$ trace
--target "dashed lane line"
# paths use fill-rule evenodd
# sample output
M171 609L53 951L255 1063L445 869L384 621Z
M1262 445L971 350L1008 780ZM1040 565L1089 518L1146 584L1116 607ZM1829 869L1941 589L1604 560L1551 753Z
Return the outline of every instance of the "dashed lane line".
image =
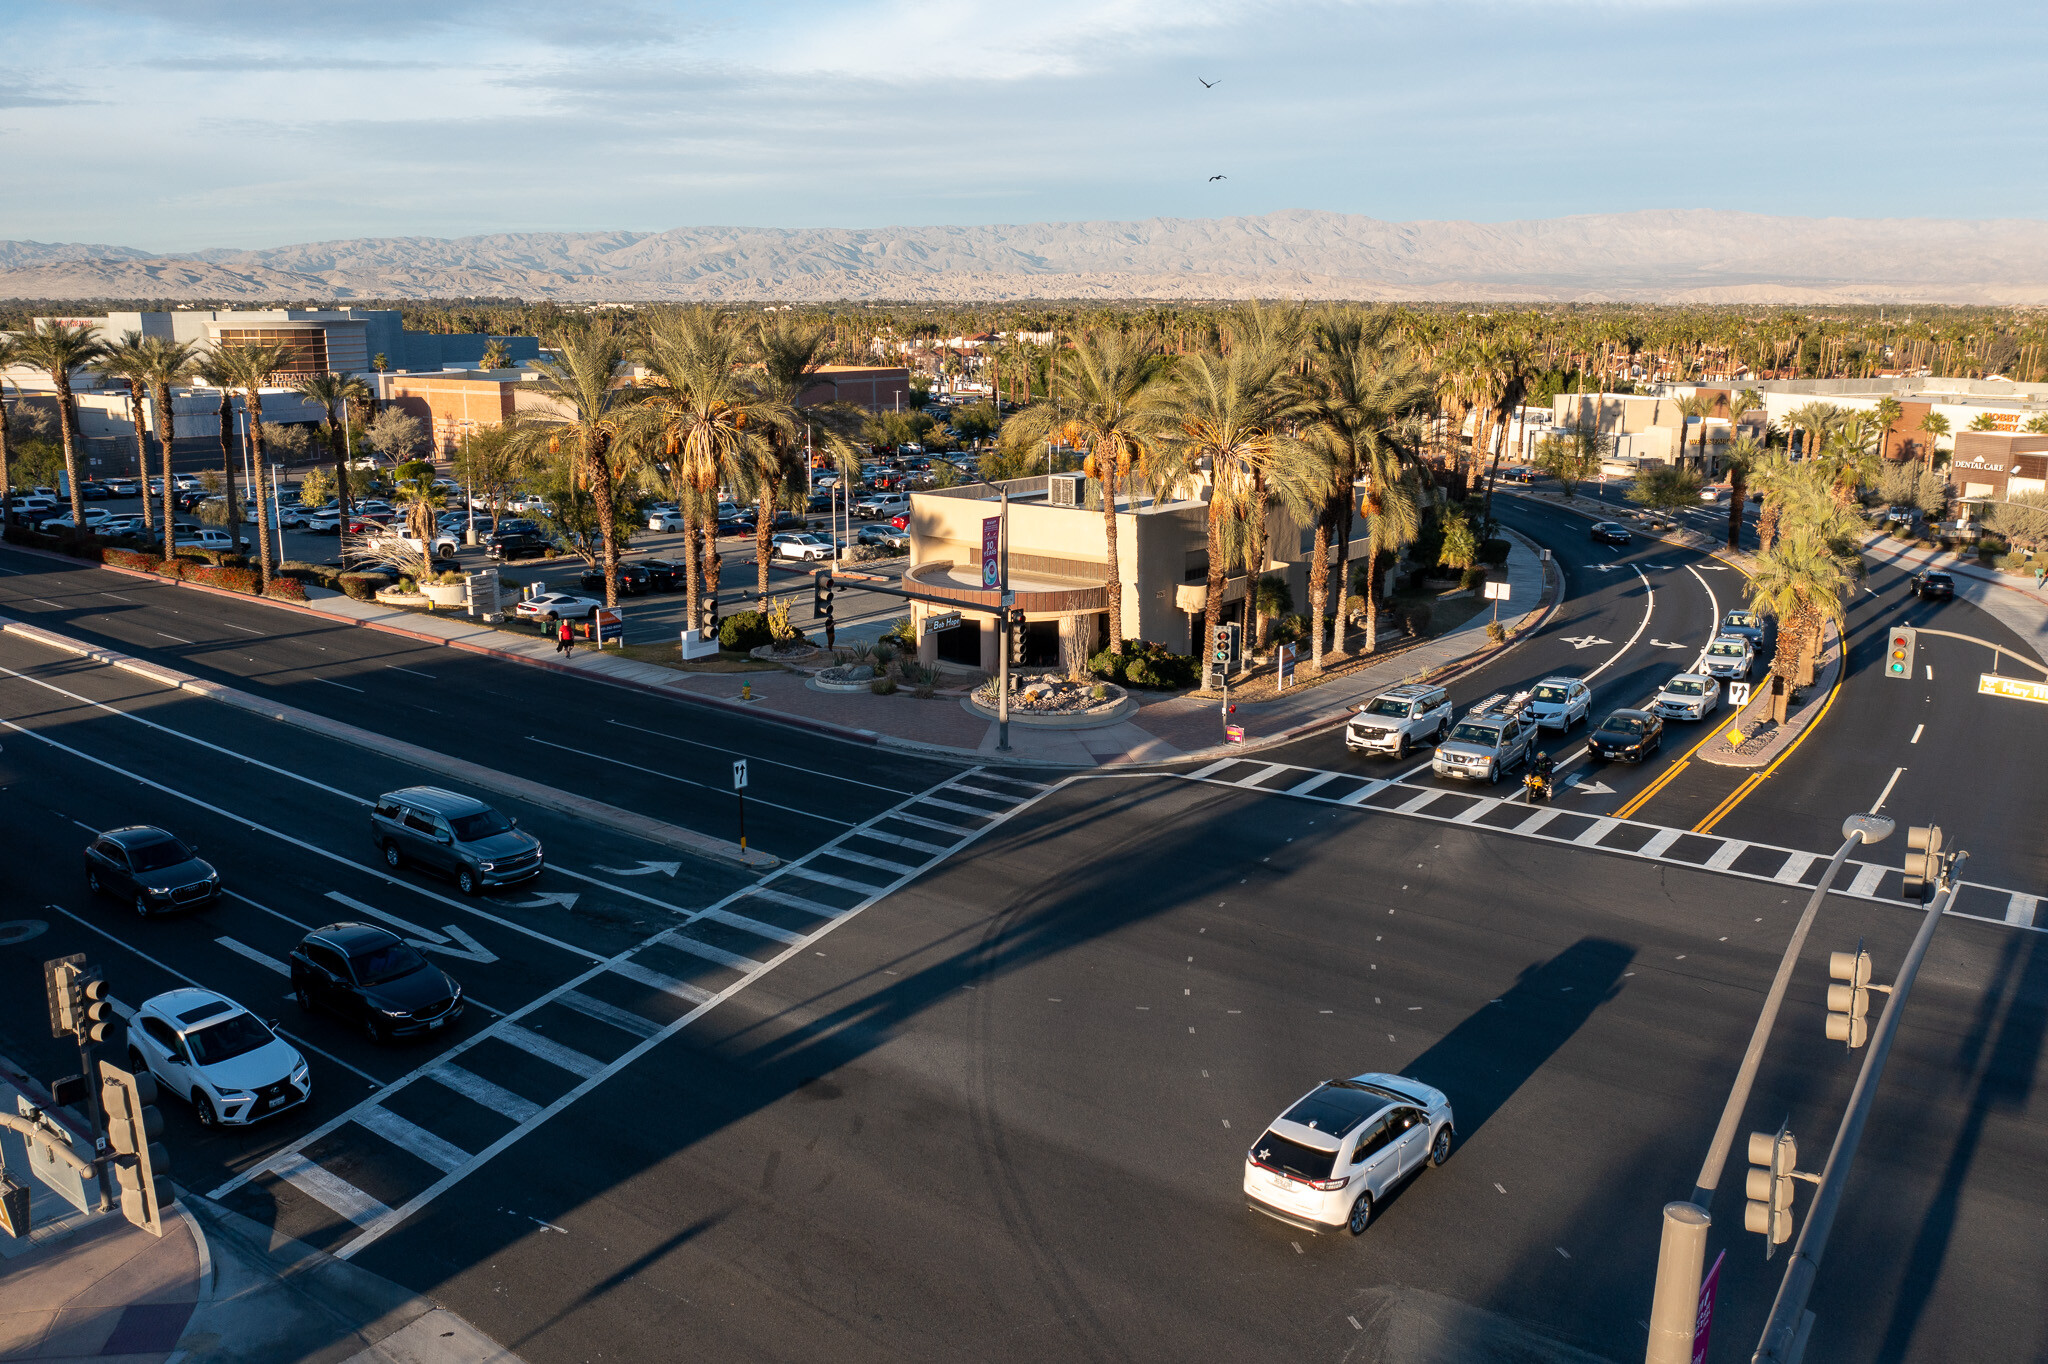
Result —
M644 766L606 755L579 749L530 735L526 738L531 742L702 790L728 794L731 788L696 781L662 770ZM749 803L792 813L800 817L843 827L851 827L850 822L757 797Z
M609 724L678 743L744 758L753 766L771 766L785 768L811 776L887 792L898 796L915 794L914 791L851 778L842 774L761 757L755 754L723 747L610 718Z

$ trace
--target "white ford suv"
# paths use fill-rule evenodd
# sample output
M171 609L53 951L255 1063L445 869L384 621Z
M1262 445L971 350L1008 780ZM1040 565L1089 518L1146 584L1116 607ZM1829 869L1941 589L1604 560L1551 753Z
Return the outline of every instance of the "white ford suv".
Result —
M1316 1234L1346 1226L1354 1236L1365 1232L1376 1208L1397 1184L1427 1165L1440 1167L1450 1156L1455 1128L1449 1099L1440 1091L1412 1079L1384 1073L1368 1073L1348 1079L1334 1079L1317 1086L1276 1119L1245 1155L1243 1189L1250 1209Z
M1345 744L1353 752L1391 753L1396 759L1405 757L1412 747L1439 741L1448 730L1453 712L1446 689L1406 683L1380 695L1362 707L1346 727Z

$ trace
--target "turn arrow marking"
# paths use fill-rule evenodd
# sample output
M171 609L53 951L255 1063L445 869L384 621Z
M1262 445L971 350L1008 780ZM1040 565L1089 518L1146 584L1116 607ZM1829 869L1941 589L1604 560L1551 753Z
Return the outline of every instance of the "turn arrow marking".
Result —
M445 932L463 945L459 947L408 939L412 945L426 950L435 951L481 964L495 963L499 958L456 925L446 925Z
M1599 795L1614 794L1617 789L1599 781L1586 781L1575 775L1567 780L1566 786L1577 794L1586 795Z
M1686 649L1690 646L1680 643L1659 641L1653 637L1649 642L1649 647L1680 650Z
M1561 637L1562 642L1573 645L1575 649L1582 650L1588 647L1608 644L1612 641L1592 634L1588 634L1580 637Z
M540 894L533 900L519 903L513 906L519 908L542 908L558 905L564 908L572 908L580 897L580 893L564 893L557 892Z
M643 861L635 869L623 869L600 866L594 870L618 876L638 876L658 872L674 877L678 872L681 864L677 862Z

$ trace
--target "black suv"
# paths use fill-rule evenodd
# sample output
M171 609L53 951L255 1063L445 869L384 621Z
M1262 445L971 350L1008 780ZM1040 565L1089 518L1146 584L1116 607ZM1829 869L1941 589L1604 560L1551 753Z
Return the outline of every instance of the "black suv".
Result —
M387 866L394 870L412 862L450 875L464 895L476 895L486 888L510 884L539 875L544 861L541 842L517 827L517 822L476 799L433 787L410 787L381 796L371 814L371 832Z
M640 562L638 566L645 570L650 588L663 591L679 591L685 586L686 567L682 562L658 558L651 558Z
M351 922L326 925L307 934L290 956L290 975L295 999L303 1011L329 1010L362 1029L373 1042L439 1030L461 1016L463 1001L461 985L429 962L413 946L382 927Z
M1953 578L1948 573L1928 571L1915 575L1914 590L1917 597L1924 600L1953 600L1955 591Z
M651 589L650 572L640 563L621 563L617 569L620 592L626 595L643 595ZM589 568L580 575L580 585L587 591L601 592L605 585L605 576L602 568Z
M110 830L98 836L85 850L88 887L94 894L107 894L130 900L138 916L197 907L217 899L220 887L219 873L179 839L162 829L149 826L133 826Z
M537 532L503 531L490 537L488 544L488 557L511 563L519 559L541 557L555 545L548 537Z

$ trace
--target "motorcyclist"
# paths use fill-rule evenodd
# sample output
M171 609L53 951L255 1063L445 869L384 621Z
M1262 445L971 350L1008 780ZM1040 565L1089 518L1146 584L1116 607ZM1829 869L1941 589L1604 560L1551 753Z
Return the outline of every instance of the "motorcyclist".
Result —
M1552 788L1552 777L1554 769L1554 763L1547 751L1538 751L1531 765L1528 783L1541 794L1547 798Z

